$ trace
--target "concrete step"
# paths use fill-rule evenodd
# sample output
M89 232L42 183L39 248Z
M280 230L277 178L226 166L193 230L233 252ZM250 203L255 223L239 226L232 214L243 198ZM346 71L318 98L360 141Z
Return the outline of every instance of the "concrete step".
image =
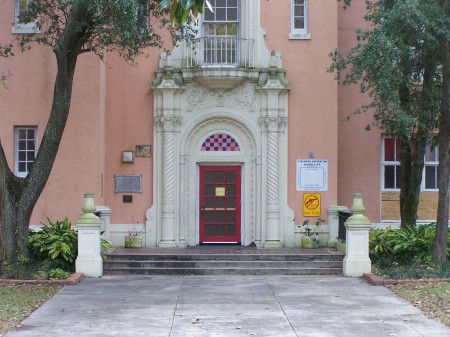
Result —
M111 254L107 255L107 262L110 261L207 261L209 260L216 261L220 260L225 261L343 261L343 254L260 254L213 254L207 253L209 254Z
M343 254L337 254L213 254L131 254L116 254L109 254L107 259L104 263L104 275L153 275L157 274L168 275L228 275L232 274L241 275L290 275L313 274L342 274Z
M166 260L162 261L155 260L153 261L124 261L116 260L114 261L106 261L104 264L104 268L294 268L298 267L307 268L337 268L342 267L342 261L226 261L220 260L214 261L210 260L204 261L200 260L184 261L170 261Z
M104 271L105 275L338 275L342 274L342 268L131 268L133 269L125 268L124 269L118 268L110 268Z

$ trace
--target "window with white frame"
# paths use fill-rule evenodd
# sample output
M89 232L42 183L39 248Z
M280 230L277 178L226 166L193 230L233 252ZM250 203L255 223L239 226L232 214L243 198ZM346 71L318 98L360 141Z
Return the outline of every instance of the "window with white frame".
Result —
M439 165L438 158L438 148L427 145L425 152L424 165L424 169L422 183L422 190L438 190L437 183L438 169Z
M382 147L382 190L396 190L400 189L400 140L390 137L384 137ZM427 144L425 151L424 160L424 166L421 185L421 191L434 191L438 190L437 183L439 169L438 148Z
M13 29L13 33L34 33L38 31L37 18L33 12L33 7L36 3L37 0L15 0L15 23Z
M308 0L291 0L291 33L289 37L292 39L310 39L311 36L308 32Z
M204 65L226 65L233 66L238 64L239 32L239 14L240 0L210 0L213 11L206 9L203 18L203 33L202 39L204 39L202 45L203 49Z
M400 187L400 140L390 137L384 137L382 144L382 190L398 190Z
M27 175L33 164L36 156L37 150L37 127L21 127L15 127L15 174L20 177L24 177Z

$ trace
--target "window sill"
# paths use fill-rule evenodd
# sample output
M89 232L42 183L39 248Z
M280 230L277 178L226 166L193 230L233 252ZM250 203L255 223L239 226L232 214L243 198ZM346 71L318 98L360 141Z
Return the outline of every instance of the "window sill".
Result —
M28 27L14 26L13 26L11 31L13 35L14 34L36 34L41 33L41 32L37 26Z
M289 36L289 40L311 40L311 35L310 33L302 34L294 34L290 33Z

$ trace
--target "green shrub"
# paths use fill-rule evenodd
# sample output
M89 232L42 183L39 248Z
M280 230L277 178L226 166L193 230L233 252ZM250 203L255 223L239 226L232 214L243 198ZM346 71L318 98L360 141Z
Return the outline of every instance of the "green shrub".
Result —
M28 240L28 246L35 260L38 260L42 270L49 271L60 268L66 271L73 271L75 267L75 262L78 252L78 233L72 228L69 220L66 218L62 221L53 222L48 218L49 225L45 225L41 230L37 231L30 230L30 236ZM101 255L104 260L106 259L106 254L115 247L105 239L101 239Z
M433 269L437 269L431 264L433 243L435 234L435 223L430 224L409 226L404 228L396 229L389 227L385 229L376 229L371 231L369 235L369 244L370 258L378 268L385 269L396 268L396 266L415 266L422 269L428 266ZM450 243L450 230L446 240ZM449 249L450 245L447 245L447 254L450 253ZM414 273L413 268L406 273Z
M436 278L450 278L450 262L447 262L443 265L435 265L431 263L424 264L424 263L413 263L406 265L400 265L393 261L390 265L384 265L382 268L379 264L375 264L372 269L372 272L378 275L387 277L391 279L413 279Z
M59 268L58 268L51 270L49 273L49 278L52 279L61 280L67 278L69 275L69 273Z
M12 264L4 263L1 266L1 273L2 277L10 279L24 279L29 277L35 273L37 269L37 265L35 261L26 258L20 255L18 261Z
M108 241L104 239L101 239L101 247L100 245L101 252L101 256L104 262L106 259L106 254L113 250L114 246Z
M72 229L70 221L66 218L62 221L53 222L48 218L49 224L38 231L31 230L30 236L28 240L28 246L32 254L39 260L44 261L48 259L52 260L56 266L65 270L73 270L74 265L77 255L78 244L77 239L77 233Z

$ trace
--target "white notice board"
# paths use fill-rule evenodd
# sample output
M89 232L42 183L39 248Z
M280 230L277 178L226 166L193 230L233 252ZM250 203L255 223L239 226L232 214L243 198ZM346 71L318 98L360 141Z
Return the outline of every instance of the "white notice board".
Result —
M301 159L296 161L296 191L328 191L328 160L310 159Z

